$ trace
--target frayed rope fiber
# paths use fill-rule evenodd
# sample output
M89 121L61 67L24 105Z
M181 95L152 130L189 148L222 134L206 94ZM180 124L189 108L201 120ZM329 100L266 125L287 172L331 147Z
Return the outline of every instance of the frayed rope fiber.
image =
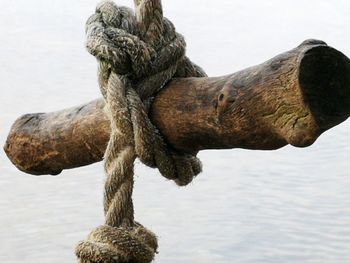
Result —
M202 77L206 76L203 70L188 59L185 55L185 42L183 36L177 33L172 23L164 17L160 0L134 0L135 12L129 8L118 6L113 2L109 1L102 2L97 6L96 11L88 20L86 25L87 43L87 50L97 58L100 89L106 103L106 110L110 119L111 131L110 139L104 157L104 168L106 176L104 195L104 204L105 224L93 230L86 239L78 244L75 251L80 263L148 263L152 261L157 250L157 238L151 231L134 221L134 213L132 197L133 188L134 162L136 157L148 166L157 168L164 177L174 181L181 186L189 184L197 174L201 172L201 164L196 156L183 153L174 150L167 144L158 130L151 122L148 116L150 106L155 95L174 77Z

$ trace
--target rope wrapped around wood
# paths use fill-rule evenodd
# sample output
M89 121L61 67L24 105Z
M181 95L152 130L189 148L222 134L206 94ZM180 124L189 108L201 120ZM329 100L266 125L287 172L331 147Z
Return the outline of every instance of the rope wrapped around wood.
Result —
M99 66L99 85L104 98L111 125L111 136L105 154L104 168L106 176L104 200L105 225L98 227L89 234L86 240L80 242L76 248L76 254L80 263L125 262L146 263L152 261L157 249L157 239L155 235L140 224L134 221L134 214L132 198L133 186L134 162L137 157L148 166L157 168L163 176L174 181L180 186L189 184L197 174L201 172L201 164L196 156L176 151L167 144L157 129L151 122L148 116L148 112L154 96L174 77L202 77L206 76L202 69L190 61L185 55L185 42L183 37L175 31L173 24L163 16L161 0L134 0L135 8L135 14L130 8L120 7L110 1L101 2L97 7L96 12L88 19L86 27L88 51L97 58Z

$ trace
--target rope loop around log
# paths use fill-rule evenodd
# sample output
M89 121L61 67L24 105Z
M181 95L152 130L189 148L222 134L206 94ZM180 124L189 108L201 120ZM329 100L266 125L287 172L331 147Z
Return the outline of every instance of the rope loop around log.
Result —
M99 83L101 91L106 103L106 108L111 124L111 135L105 154L104 168L106 176L104 198L105 225L99 227L92 231L86 240L80 242L76 248L76 254L81 263L94 262L134 262L147 263L152 261L157 248L157 239L153 233L134 221L134 214L132 198L133 186L134 162L137 157L145 164L158 169L163 176L174 181L180 186L189 184L197 174L201 172L201 164L195 155L176 151L167 144L157 129L151 122L148 116L149 107L155 94L161 90L173 77L202 77L206 76L202 69L190 61L185 55L185 49L186 45L183 37L175 31L173 24L163 16L161 0L134 0L136 14L129 8L117 6L114 2L104 1L97 5L96 12L87 21L86 27L88 51L97 58L99 65Z

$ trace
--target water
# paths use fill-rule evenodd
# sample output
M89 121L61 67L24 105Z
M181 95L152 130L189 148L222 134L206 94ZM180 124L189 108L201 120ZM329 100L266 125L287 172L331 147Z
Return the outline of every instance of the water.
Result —
M180 188L160 177L158 173L138 164L135 195L136 218L158 234L160 243L160 254L155 258L158 263L232 262L350 262L350 167L349 120L326 133L312 146L306 149L288 147L272 152L238 150L201 152L200 156L204 164L204 172L188 187ZM3 145L12 122L20 115L27 112L52 111L86 102L99 96L96 77L96 62L84 49L84 22L93 11L96 1L90 0L24 0L10 1L0 0L0 77L1 81L0 112L0 141ZM294 47L307 38L320 38L350 56L348 28L350 21L350 3L344 0L278 1L239 0L203 1L164 0L165 14L175 22L179 31L187 37L189 57L205 68L210 76L223 75L262 62L279 53ZM94 227L102 223L102 164L62 172L58 177L34 177L17 171L2 151L0 157L0 262L52 263L75 262L73 247ZM133 1L119 1L127 6Z

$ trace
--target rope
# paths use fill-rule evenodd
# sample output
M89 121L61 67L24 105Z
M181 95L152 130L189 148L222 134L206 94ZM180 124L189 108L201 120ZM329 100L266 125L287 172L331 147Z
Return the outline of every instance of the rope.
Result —
M104 204L105 224L93 230L86 239L77 245L75 253L81 263L120 262L148 263L152 261L157 250L157 239L155 235L140 224L134 221L134 213L132 197L133 187L134 162L137 157L146 165L158 169L163 176L174 181L181 186L189 184L197 174L201 172L201 164L196 156L176 151L167 144L157 129L151 122L148 116L150 106L155 95L174 77L201 77L206 76L202 69L190 61L185 55L185 42L183 37L175 31L173 24L163 16L161 0L134 0L135 8L135 13L129 8L118 6L110 1L101 2L97 7L95 13L88 20L86 26L88 51L97 58L99 66L99 87L106 103L106 108L111 124L111 135L105 154L104 168L106 176L104 195Z

